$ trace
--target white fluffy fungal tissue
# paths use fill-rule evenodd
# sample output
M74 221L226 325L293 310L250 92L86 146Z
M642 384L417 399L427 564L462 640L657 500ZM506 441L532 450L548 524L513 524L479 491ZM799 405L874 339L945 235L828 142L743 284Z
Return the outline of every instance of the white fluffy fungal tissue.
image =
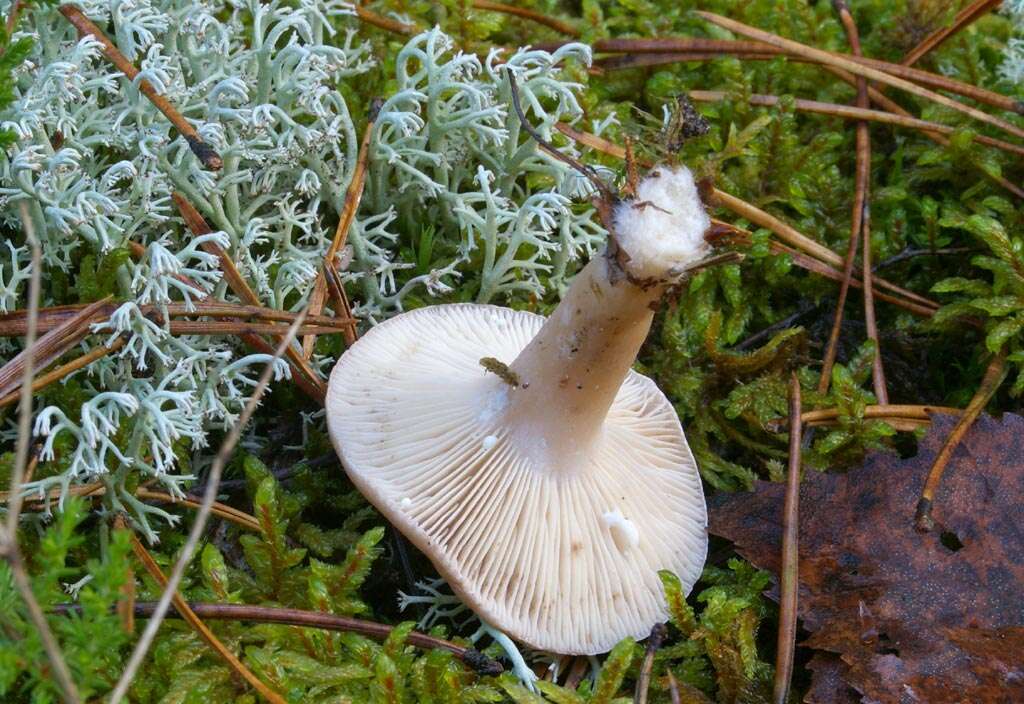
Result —
M624 201L617 205L614 212L615 239L620 247L630 258L624 267L634 276L642 278L663 278L670 269L682 270L703 258L710 249L704 239L704 234L710 225L710 220L703 207L692 173L685 166L674 169L661 167L654 170L638 184L635 200Z
M612 511L605 512L602 516L603 521L611 533L614 542L616 546L621 552L625 552L631 548L636 547L639 543L639 532L635 524L623 515L620 510L616 508Z

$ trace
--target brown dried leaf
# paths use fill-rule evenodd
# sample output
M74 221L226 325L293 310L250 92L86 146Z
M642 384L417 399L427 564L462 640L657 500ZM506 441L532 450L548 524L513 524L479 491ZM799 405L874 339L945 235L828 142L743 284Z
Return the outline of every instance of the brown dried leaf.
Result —
M799 614L811 635L804 645L841 656L841 661L817 656L812 668L815 676L809 702L849 702L840 689L844 679L869 702L1024 702L1024 548L1019 506L1024 490L1024 456L1019 449L1024 432L1024 418L1007 414L1001 421L983 415L964 438L950 462L935 500L936 530L923 534L914 530L914 509L930 465L957 419L937 415L915 458L904 460L880 452L868 457L862 466L844 475L808 473L801 484L799 539L800 565ZM759 567L779 571L784 485L759 481L752 493L721 495L711 502L711 532L733 540L739 553Z
M826 652L817 652L806 665L813 674L811 686L803 701L807 704L857 704L861 699L856 691L848 685L846 679L850 668L837 655Z

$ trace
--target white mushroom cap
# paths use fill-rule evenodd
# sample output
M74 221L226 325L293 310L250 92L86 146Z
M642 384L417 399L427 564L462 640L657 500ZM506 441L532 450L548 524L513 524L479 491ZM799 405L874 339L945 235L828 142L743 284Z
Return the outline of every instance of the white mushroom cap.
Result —
M658 570L672 570L689 589L699 576L707 551L706 512L700 479L675 410L651 380L628 369L632 356L622 363L624 377L593 439L582 438L570 454L551 451L543 434L533 433L536 415L520 420L512 411L518 395L546 393L557 412L560 394L570 394L583 383L565 390L514 387L479 364L485 356L511 364L543 328L543 316L488 305L458 304L429 307L402 314L373 328L341 357L331 376L327 399L329 433L352 481L386 517L424 552L464 602L486 621L531 646L560 653L589 654L605 652L625 636L646 637L652 626L668 617ZM592 380L595 393L604 393L599 378ZM557 353L571 359L576 348Z

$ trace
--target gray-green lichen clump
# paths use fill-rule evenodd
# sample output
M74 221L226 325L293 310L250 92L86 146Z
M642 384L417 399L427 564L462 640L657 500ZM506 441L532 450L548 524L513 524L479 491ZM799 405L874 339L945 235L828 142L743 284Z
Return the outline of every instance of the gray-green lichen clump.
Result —
M578 88L560 66L589 63L589 49L574 43L555 51L494 51L483 58L460 52L437 27L409 39L396 56L382 62L362 35L351 5L341 2L207 2L143 0L81 3L84 14L111 30L111 39L142 72L134 83L121 76L103 56L97 40L79 37L53 6L38 7L23 31L34 39L34 51L17 72L16 99L0 120L17 138L0 160L0 202L5 225L19 229L18 209L26 205L42 247L44 269L63 281L80 275L78 263L118 262L93 291L79 286L79 300L112 293L119 305L109 320L94 327L109 343L126 334L125 347L88 367L80 410L59 405L36 408L35 433L44 442L43 459L53 459L55 441L71 456L62 472L27 485L31 496L101 478L108 483L107 504L128 510L152 539L157 535L148 518L171 515L136 501L125 482L154 478L176 496L189 478L179 460L190 456L193 473L209 462L209 433L232 425L266 355L249 353L226 337L171 334L139 306L195 305L200 299L233 300L214 257L201 247L206 241L224 248L264 305L293 312L304 308L330 241L356 161L365 104L349 104L361 83L387 85L371 142L364 198L338 262L355 295L355 313L362 321L377 322L432 294L449 293L463 275L476 280L475 300L499 300L515 290L539 295L566 275L569 262L592 250L604 234L589 208L570 208L570 199L587 195L587 184L569 168L541 153L519 131L499 62L518 75L531 121L550 137L554 122L579 119ZM137 89L142 79L166 96L224 160L221 171L206 171L171 125ZM0 312L13 309L25 295L30 248L9 243L0 252ZM215 231L197 238L185 228L170 198L173 191L185 195ZM410 222L431 223L414 256L409 257L400 238ZM332 352L316 353L311 363L322 371L333 362ZM52 286L44 286L44 304L65 303ZM125 256L131 246L145 250L138 259ZM278 379L290 370L279 362Z

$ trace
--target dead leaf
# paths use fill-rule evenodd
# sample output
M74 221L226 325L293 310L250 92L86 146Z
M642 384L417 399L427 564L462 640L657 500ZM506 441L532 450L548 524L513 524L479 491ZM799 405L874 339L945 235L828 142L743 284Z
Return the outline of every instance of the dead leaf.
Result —
M847 684L847 679L849 668L836 654L824 652L817 652L806 665L813 674L811 686L804 698L804 702L808 704L856 704L860 701L860 697L854 689Z
M932 461L957 419L934 415L932 428L920 444L918 455L905 461L886 453L875 453L846 475L806 472L801 488L799 537L800 571L799 615L810 636L804 645L841 656L841 663L822 655L812 662L814 677L809 702L850 702L839 689L845 680L870 702L974 703L1024 701L1024 533L1020 510L1024 489L1024 418L1008 414L1000 421L983 415L972 427L953 456L935 499L936 530L923 534L914 530L914 509ZM710 532L733 540L738 552L757 566L779 572L784 485L759 481L751 494L721 494L711 501Z

